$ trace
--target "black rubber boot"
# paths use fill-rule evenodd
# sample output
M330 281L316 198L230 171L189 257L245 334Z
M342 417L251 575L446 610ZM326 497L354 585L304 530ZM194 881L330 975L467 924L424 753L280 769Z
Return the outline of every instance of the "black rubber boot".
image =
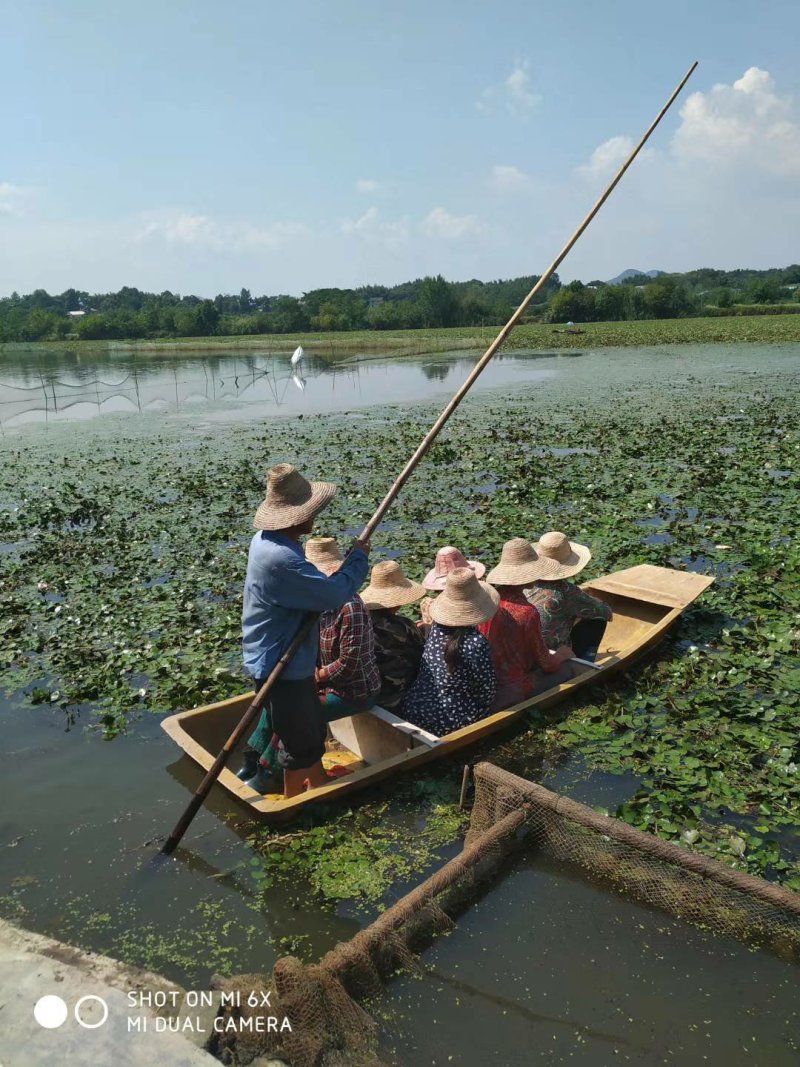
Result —
M283 791L282 785L278 783L274 776L267 767L259 765L257 769L257 773L249 780L245 784L252 789L261 794L274 793Z
M236 775L241 780L246 781L254 777L258 771L259 767L259 754L255 749L247 747L243 753L244 759L243 765Z

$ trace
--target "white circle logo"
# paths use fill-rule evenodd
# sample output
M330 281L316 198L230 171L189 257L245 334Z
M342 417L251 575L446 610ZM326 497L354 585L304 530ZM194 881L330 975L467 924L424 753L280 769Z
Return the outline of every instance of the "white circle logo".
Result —
M89 1029L94 1029L103 1025L106 1021L108 1017L108 1005L104 999L96 995L85 995L79 999L74 1008L74 1017L81 1027ZM86 1021L81 1017L80 1010L83 1005L91 1002L95 1002L100 1005L102 1016L98 1021ZM90 1019L96 1014L95 1010L90 1008L87 1013Z
M36 1003L33 1011L35 1019L43 1028L54 1029L63 1025L68 1015L67 1005L63 999L56 995L47 995L40 998Z

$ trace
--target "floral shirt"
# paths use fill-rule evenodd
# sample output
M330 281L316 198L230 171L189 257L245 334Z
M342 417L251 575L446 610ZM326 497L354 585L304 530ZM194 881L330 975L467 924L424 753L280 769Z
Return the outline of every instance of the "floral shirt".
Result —
M380 677L375 656L373 628L369 613L359 596L356 594L337 611L325 611L320 618L320 646L317 678L320 694L334 692L347 702L352 703L374 695L380 688Z
M387 710L396 711L400 709L407 692L417 678L424 645L423 632L407 618L390 610L372 609L370 613L374 632L375 654L381 681L381 688L376 702Z
M598 619L611 620L612 611L609 605L585 592L566 579L548 581L542 580L535 582L531 588L524 591L528 602L535 606L540 614L544 639L550 649L554 649L561 645L569 644L571 631L576 622L582 619Z
M522 700L531 693L539 679L539 672L550 673L557 671L559 666L545 644L538 611L526 599L522 589L518 587L501 587L500 592L501 598L498 610L492 618L477 628L487 638L491 647L491 656L497 679L498 695L504 707Z
M444 657L446 642L453 629L433 622L426 639L418 676L405 701L404 714L408 720L438 736L442 736L476 721L487 714L496 691L496 681L488 640L475 629L469 630L462 639L459 652L459 664L453 674L449 673Z

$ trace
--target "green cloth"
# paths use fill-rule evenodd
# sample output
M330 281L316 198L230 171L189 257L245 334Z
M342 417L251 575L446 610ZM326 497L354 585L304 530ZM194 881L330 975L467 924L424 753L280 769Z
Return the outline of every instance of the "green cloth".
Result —
M249 739L248 744L259 753L260 756L264 754L270 744L273 734L272 728L267 708L265 707L262 711L257 727Z

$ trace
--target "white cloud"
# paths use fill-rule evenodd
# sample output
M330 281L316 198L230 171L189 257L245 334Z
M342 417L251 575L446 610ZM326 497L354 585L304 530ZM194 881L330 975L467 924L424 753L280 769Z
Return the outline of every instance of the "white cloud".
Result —
M404 216L396 219L385 219L377 207L371 206L359 218L343 220L338 229L345 235L358 237L362 241L379 244L394 250L405 244L410 244L414 238L420 236L456 240L464 236L481 232L483 228L476 215L455 215L441 207L434 208L423 217L415 221Z
M530 177L514 165L495 165L490 172L489 183L495 190L502 192L511 192L527 188L531 185Z
M458 239L464 236L479 233L482 227L475 215L466 215L460 216L452 214L442 207L436 207L429 212L422 221L420 227L421 231L428 236L439 237L446 239Z
M238 292L243 284L255 292L300 292L319 286L396 282L440 272L449 279L507 277L541 271L576 225L640 131L610 128L616 135L595 148L588 142L581 166L566 175L542 157L531 174L524 167L525 156L506 149L464 173L451 198L419 200L425 190L380 179L348 220L308 212L303 224L214 210L178 209L95 219L71 199L58 203L58 190L28 190L0 181L0 210L17 212L0 215L4 251L0 258L0 292L64 289L71 285L95 291L133 285L153 291L165 288L199 293ZM725 268L787 264L797 260L800 243L800 108L764 70L733 72L726 85L706 86L685 100L673 137L662 127L559 271L563 278L607 278L628 267L686 270L703 265ZM507 80L498 80L492 105L497 113L512 102ZM388 190L408 199L393 213L375 206ZM355 193L356 178L341 179ZM47 217L38 217L47 196ZM25 208L35 197L36 213ZM366 170L363 182L376 180Z
M371 179L357 179L356 186L357 192L370 193L378 191L380 188L380 184L378 181Z
M680 112L682 121L672 140L672 152L677 159L687 163L698 162L709 163L717 167L735 164L781 176L800 175L800 110L792 98L776 93L773 79L768 72L757 67L751 67L731 85L717 84L710 91L693 93L686 101Z
M0 182L0 215L10 215L20 213L22 204L28 192L24 187L18 186L8 182Z
M511 72L500 85L486 88L482 91L476 103L477 108L484 112L491 112L501 107L512 114L525 115L541 103L542 96L532 91L529 70L529 64L527 60L516 61Z
M369 208L358 218L354 220L344 220L340 226L340 230L343 234L356 236L366 241L381 243L391 248L396 247L408 240L410 229L407 219L385 220L375 206Z
M577 169L580 174L590 178L611 176L630 154L634 146L632 139L627 136L614 136L601 144L593 151L588 162Z
M739 187L750 177L757 174L781 178L800 176L800 108L791 97L778 94L770 73L757 67L751 67L731 84L716 84L710 90L691 93L680 110L680 123L666 150L645 149L644 153L657 163L659 170L669 175L671 166L678 164L700 183L698 167L707 165L712 168L717 181L722 179ZM620 135L609 139L596 148L587 163L576 169L585 177L596 178L610 176L633 150L631 137Z
M800 103L780 91L767 71L751 66L741 77L690 95L683 104L677 128L669 140L660 132L627 174L623 183L570 258L567 276L609 277L630 266L686 271L701 265L730 269L747 264L762 268L796 262L800 231ZM600 146L576 175L580 182L593 177L599 185L631 146L630 138L616 137ZM577 182L564 191L577 190Z
M524 61L517 64L506 80L505 85L511 103L521 110L529 110L541 102L541 96L532 92L530 88L530 77L528 73L528 62Z
M280 222L265 226L248 223L218 221L208 216L184 211L147 213L143 217L136 236L141 241L160 240L171 246L188 246L220 252L231 252L238 253L262 249L274 249L308 233L308 228L303 224L288 222Z

